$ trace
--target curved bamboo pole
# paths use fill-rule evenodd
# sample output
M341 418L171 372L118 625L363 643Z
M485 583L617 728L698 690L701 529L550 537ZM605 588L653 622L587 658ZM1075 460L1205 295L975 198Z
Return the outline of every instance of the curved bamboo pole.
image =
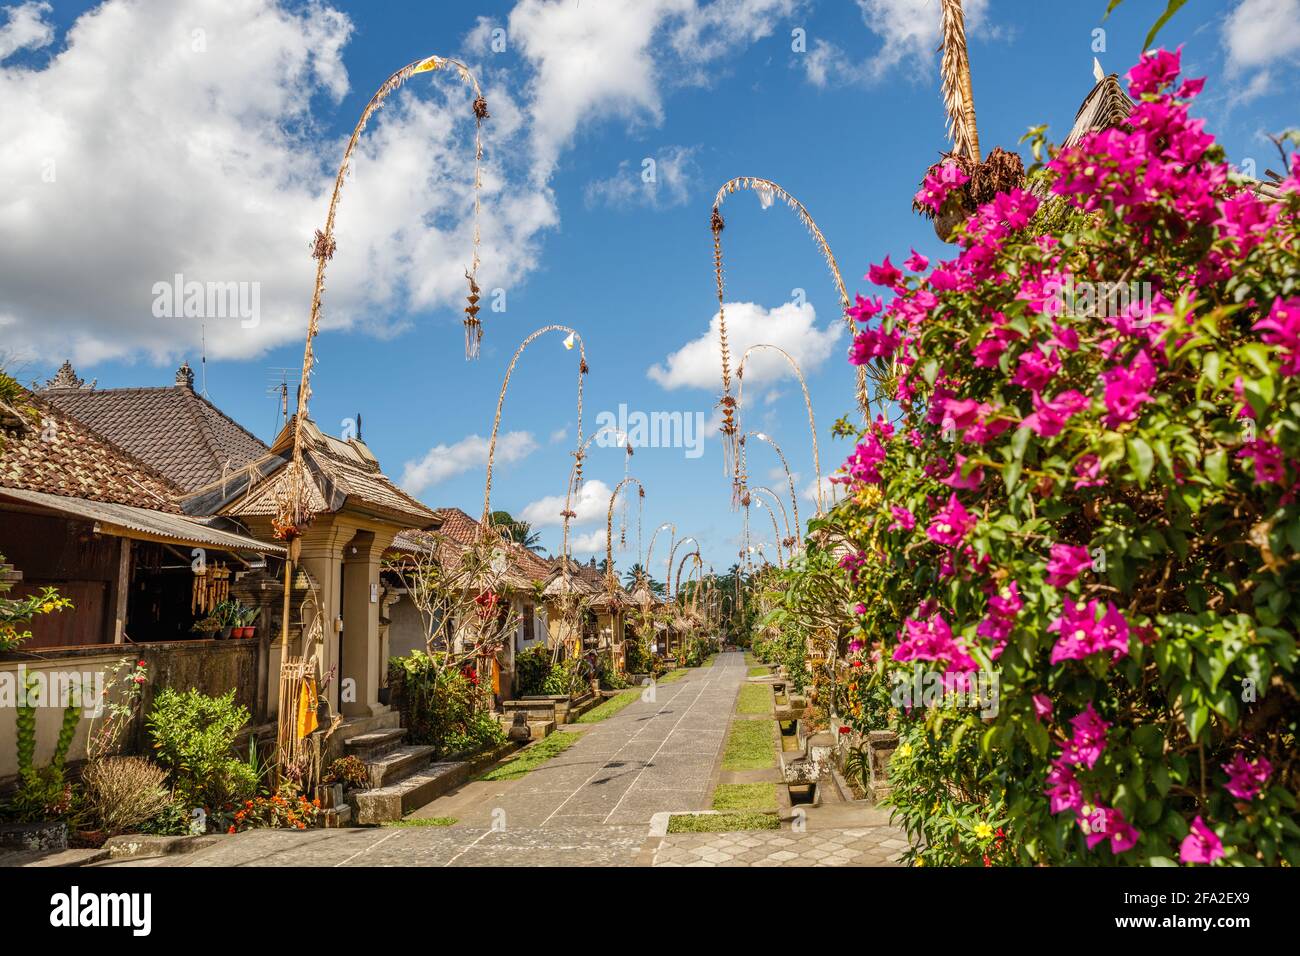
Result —
M392 74L378 89L366 105L345 149L337 174L329 205L324 229L316 231L312 255L317 264L293 433L289 507L277 519L282 531L301 528L310 517L306 512L304 483L305 478L301 447L303 423L307 416L311 387L310 382L314 361L313 341L319 330L326 264L333 257L336 247L334 232L336 214L343 186L355 148L372 115L381 107L385 99L415 74L453 67L462 81L471 87L475 96L473 106L476 122L475 195L474 216L474 248L471 271L466 273L471 289L471 307L476 314L477 288L473 281L478 265L482 146L481 129L483 120L488 118L487 105L477 80L465 64L450 58L431 56L409 64ZM478 319L467 309L466 325Z
M733 417L735 402L731 395L730 355L725 318L725 297L721 237L725 222L720 210L725 198L738 190L751 189L758 193L765 207L777 197L787 204L809 231L825 259L840 298L842 311L848 309L851 302L836 260L824 236L806 207L783 187L772 181L756 177L736 177L723 184L715 195L710 222L713 239L713 253L719 312L719 334L722 356L723 397L719 400L723 408L724 465L731 464L726 455L734 454L737 429ZM867 388L867 367L860 366L857 375L857 398L863 414L870 418L870 399ZM851 335L855 333L852 319L845 311L844 318Z
M762 492L770 496L780 509L786 532L785 538L789 541L793 541L797 540L791 528L789 517L782 498L769 488L765 486L753 486L751 491L758 492ZM790 548L789 543L786 548Z
M693 536L687 536L679 540L674 541L668 559L666 571L668 579L665 586L671 586L673 573L673 564L677 548L689 541L695 543L697 550L700 546L700 542ZM669 600L675 600L676 594L675 590L671 590L668 596Z
M698 548L694 551L684 554L680 562L678 563L674 591L676 595L680 596L680 582L681 574L687 560L693 557L697 560L695 565L702 568L704 564Z
M645 496L645 491L641 482L636 477L628 476L619 482L611 494L607 514L606 574L608 589L612 594L618 583L613 571L612 540L612 531L613 509L617 499L624 487L630 483L635 483L638 489L639 505ZM638 563L640 557L638 545Z
M495 448L501 420L504 401L510 380L517 362L527 346L543 334L553 331L564 331L577 340L580 360L578 374L577 401L577 447L582 448L583 378L589 370L585 357L585 349L580 334L568 326L553 324L538 329L525 338L515 352L508 366L499 394L488 451L482 522L484 529L488 526L490 518L490 502Z
M743 456L746 438L752 436L771 445L780 459L788 481L793 511L795 525L800 536L802 536L802 525L799 518L796 489L792 473L785 456L778 443L768 435L762 432L749 431L740 436L739 442Z
M824 511L824 503L818 441L813 408L805 378L796 360L786 350L774 345L762 343L749 347L743 355L736 372L738 382L737 409L737 426L740 427L739 415L743 408L744 366L750 355L755 349L770 349L784 357L792 368L800 384L805 402L808 416L816 482L817 502L817 514L819 518Z
M652 574L650 568L650 564L656 539L659 532L666 529L670 531L670 541L675 537L675 525L666 521L654 530L647 547L644 561L642 565L643 571L648 578L652 579Z
M569 533L570 521L577 515L573 510L572 496L582 482L582 463L591 444L604 434L609 433L619 437L620 442L625 440L624 434L612 426L606 425L597 430L573 453L574 462L571 468L566 489L565 507L561 515L563 520L562 549L566 580L569 554ZM626 452L629 458L632 452L630 445L626 445Z
M762 498L754 498L753 503L767 512L772 522L775 544L777 552L779 567L784 568L784 564L781 545L781 533L773 510Z

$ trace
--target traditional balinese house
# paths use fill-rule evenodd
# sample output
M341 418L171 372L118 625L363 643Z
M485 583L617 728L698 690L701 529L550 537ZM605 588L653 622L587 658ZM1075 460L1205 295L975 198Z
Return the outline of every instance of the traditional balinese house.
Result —
M551 572L547 563L527 549L513 542L502 542L506 564L495 585L508 602L508 612L518 617L519 624L509 641L496 656L499 681L495 696L503 700L511 697L515 655L534 644L548 645L548 630L546 608L540 592ZM458 508L443 508L435 511L436 523L428 530L406 530L395 538L389 550L389 562L400 562L407 556L432 553L445 568L456 568L467 550L482 539L482 526ZM385 573L385 599L388 654L400 657L414 650L425 650L429 642L430 623L413 603L400 574L390 571ZM435 634L436 647L444 647L449 639L453 650L463 651L463 629L453 626L444 634Z
M325 695L334 713L357 720L389 714L389 707L378 700L388 664L380 628L382 559L398 534L411 528L426 529L437 525L436 513L397 487L381 470L378 461L359 435L343 439L326 435L308 419L301 428L306 504L313 518L299 540L298 565L310 579L310 595L300 606L301 633L315 636L314 646L302 647L291 631L288 656L315 657L328 684ZM293 456L294 422L290 420L265 454L189 495L182 504L187 513L218 515L239 521L256 537L275 540L273 521L292 492L290 464ZM282 654L279 633L271 655L277 666Z
M255 539L222 519L186 516L179 505L184 491L154 468L115 445L39 393L20 391L17 399L0 409L0 554L22 574L15 596L38 592L51 585L72 602L73 609L37 617L30 626L32 638L0 657L0 674L50 670L103 675L125 656L146 660L151 678L144 700L163 686L194 687L216 694L235 687L239 701L257 717L266 713L266 640L218 641L193 632L192 626L205 612L194 605L196 593L211 596L216 588L237 597L248 575L276 573L286 550L279 544ZM13 720L0 715L0 779L14 772ZM40 709L38 739L53 740L60 717L57 707ZM71 753L75 760L84 749L84 726L75 739Z

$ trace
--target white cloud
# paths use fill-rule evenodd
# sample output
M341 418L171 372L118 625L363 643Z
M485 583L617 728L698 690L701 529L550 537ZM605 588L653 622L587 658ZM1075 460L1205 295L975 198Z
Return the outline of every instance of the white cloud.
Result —
M599 479L591 479L584 482L570 504L576 516L570 523L571 530L575 525L587 524L599 520L603 523L606 517L612 488ZM562 525L566 499L564 495L552 495L532 502L524 507L519 517L536 528Z
M55 34L53 26L44 20L44 15L52 10L49 3L30 0L17 6L8 8L8 22L0 28L0 61L4 60L21 49L37 49L52 43Z
M1228 15L1225 23L1223 40L1229 55L1229 68L1250 69L1268 66L1280 59L1295 58L1300 52L1300 0L1242 0Z
M552 444L557 444L566 440L569 433L568 426L567 426L552 431L549 436L549 442Z
M845 327L837 321L824 329L817 328L815 310L810 302L787 303L770 310L754 303L740 302L726 304L728 339L734 371L747 349L756 344L775 345L790 353L808 378L829 356ZM691 341L648 370L649 377L665 388L693 387L715 389L720 387L721 375L720 318L715 312L706 334ZM783 357L769 349L757 349L745 361L744 382L747 400L751 390L761 391L764 387L793 375L789 365Z
M417 495L428 488L456 475L478 468L486 468L489 440L475 433L450 445L440 444L430 449L421 459L405 462L400 485L411 494ZM537 444L530 432L515 431L499 435L494 456L495 467L518 462L536 450Z
M572 535L570 542L570 554L576 556L585 556L596 555L603 558L606 548L606 529L602 527L584 534ZM618 543L615 540L615 550Z
M536 72L527 90L533 107L533 169L536 182L548 179L561 153L570 145L581 127L610 117L657 126L663 119L663 88L678 83L707 83L708 73L701 68L742 46L772 34L779 19L800 6L800 0L717 0L706 5L695 0L604 0L587 4L541 0L520 0L509 16L508 29L511 46L519 50Z
M260 322L248 329L232 318L207 320L208 355L242 359L303 336L314 268L308 241L323 222L344 140L318 136L327 110L350 90L342 53L354 27L345 15L320 3L284 7L271 0L176 0L162 5L109 0L74 21L63 49L36 70L0 65L0 112L5 118L5 147L0 156L0 311L16 316L19 341L49 361L68 356L81 363L144 354L161 363L193 351L200 337L199 319L155 319L153 286L180 273L188 281L248 283L260 296ZM383 316L461 307L471 243L472 122L465 88L449 73L419 75L389 101L362 138L337 214L337 254L330 265L322 325L393 332ZM487 123L481 282L485 289L519 280L535 266L539 235L558 221L550 193L507 183L521 111L504 91L487 88L493 118Z
M820 88L832 84L876 83L901 66L919 75L932 75L940 40L942 18L939 0L856 0L865 24L881 41L879 51L861 62L855 62L837 45L819 38L814 40L812 49L803 56L801 64L809 81ZM988 0L966 0L964 7L965 22L968 35L1000 36L1000 31L990 26L987 20Z
M627 160L620 163L617 173L611 178L589 182L585 190L585 201L589 208L600 205L626 209L635 206L663 209L687 204L697 183L699 169L694 157L699 147L670 146L662 149L654 156L646 157L635 164Z

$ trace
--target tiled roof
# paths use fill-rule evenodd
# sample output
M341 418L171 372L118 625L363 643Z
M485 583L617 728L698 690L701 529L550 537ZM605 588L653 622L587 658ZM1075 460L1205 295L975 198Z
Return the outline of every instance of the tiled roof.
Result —
M336 512L346 507L424 528L437 520L433 511L400 489L382 472L375 457L360 439L345 441L325 435L308 419L303 425L303 459L311 479L307 484L307 506L313 513ZM292 420L282 431L271 449L234 474L222 477L191 495L185 508L192 513L218 513L238 516L273 515L278 512L280 499L287 491L293 427Z
M23 418L23 425L6 429L0 437L0 486L174 513L178 512L182 490L144 463L109 442L38 395L24 391L12 409Z
M174 386L103 389L71 386L75 376L69 369L38 394L113 443L147 464L186 492L209 485L267 453L266 445L193 390L192 372L183 364Z
M434 513L438 525L431 531L410 530L399 533L390 547L395 551L411 551L426 550L432 546L438 546L441 556L457 555L479 540L481 524L458 508L439 508ZM523 589L546 580L552 572L550 564L527 549L512 542L508 548L510 567L507 576L512 586Z

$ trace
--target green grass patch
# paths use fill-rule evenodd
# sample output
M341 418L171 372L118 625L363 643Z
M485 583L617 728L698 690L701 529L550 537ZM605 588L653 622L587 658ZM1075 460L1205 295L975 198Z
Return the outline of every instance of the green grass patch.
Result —
M769 686L762 684L746 684L741 686L736 713L743 715L766 715L770 713L772 696Z
M760 720L734 720L731 725L723 757L723 769L728 771L765 769L775 766L776 760L772 739L772 728L769 722Z
M690 672L690 668L681 667L668 672L656 681L661 684L673 682L684 678Z
M667 832L672 833L693 833L726 832L746 830L774 830L780 827L779 819L776 814L759 812L723 812L723 813L703 815L674 815L670 817Z
M748 669L747 676L752 678L755 677L765 677L770 676L771 672L770 668L766 666L753 666Z
M773 811L777 808L776 785L772 783L747 783L745 784L720 784L713 793L712 809L724 811Z
M396 821L390 821L380 824L385 827L397 827L401 828L416 827L448 827L453 825L457 822L457 818L449 817L437 817L433 818L406 818Z
M565 750L577 740L579 735L571 733L556 732L522 749L481 776L479 780L492 781L508 781L520 778Z
M616 714L639 698L642 691L638 688L628 690L607 699L602 703L578 717L575 723L586 724L599 722Z
M717 654L711 654L704 660L701 666L704 667L712 667L716 660L719 655Z

